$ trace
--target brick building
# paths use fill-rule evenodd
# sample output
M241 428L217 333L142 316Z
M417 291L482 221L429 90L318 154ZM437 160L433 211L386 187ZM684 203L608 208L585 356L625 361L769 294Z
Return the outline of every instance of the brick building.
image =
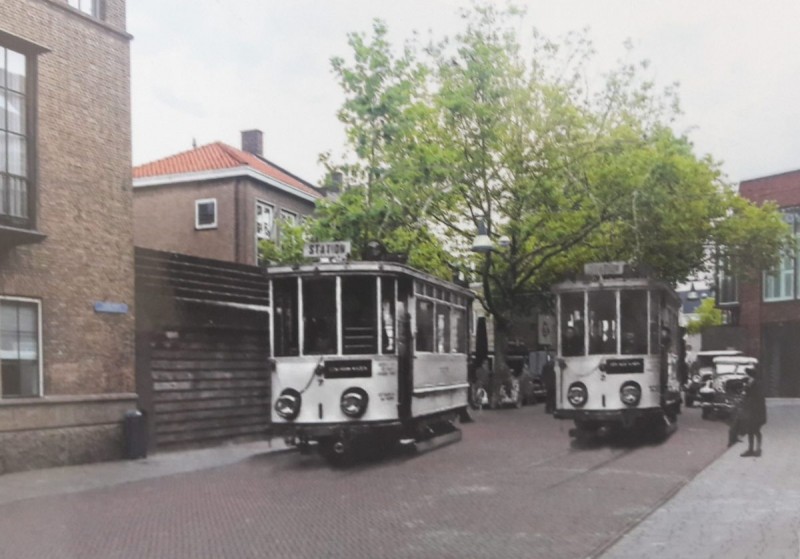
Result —
M262 157L263 136L260 130L242 131L242 150L218 142L135 167L133 172L135 237L136 246L206 258L253 265L258 263L258 240L265 239L278 241L281 220L296 221L313 212L316 203L322 196L318 188Z
M125 0L1 0L0 5L0 472L117 458L122 454L122 419L124 411L137 405L134 392L133 239L130 145L130 35L126 33Z
M763 273L759 281L737 283L731 274L723 268L718 272L718 304L725 313L727 325L720 330L727 333L731 344L758 358L765 373L770 396L800 397L800 370L797 366L800 360L800 297L800 258L795 257L784 257L778 269ZM793 229L796 236L800 237L800 170L743 181L740 185L739 192L741 196L758 204L773 200L781 209L787 222Z

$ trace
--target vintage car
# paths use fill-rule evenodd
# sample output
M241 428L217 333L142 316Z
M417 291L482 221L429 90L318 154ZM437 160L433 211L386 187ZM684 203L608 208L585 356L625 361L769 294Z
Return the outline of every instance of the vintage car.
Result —
M687 407L692 407L695 402L699 400L699 390L707 384L712 375L714 366L714 358L721 357L740 356L743 352L736 350L708 350L698 352L696 358L691 366L689 377L684 387L684 402Z
M702 408L702 415L704 419L720 416L728 416L736 407L740 401L748 382L748 376L746 369L757 366L758 362L755 358L743 356L727 356L725 357L716 357L713 362L713 372L711 377L699 391Z
M470 402L474 408L482 407L495 408L512 406L517 407L534 404L545 401L546 392L540 373L532 373L528 365L529 355L512 353L506 357L508 368L507 375L495 375L493 371L494 355L490 351L485 363L485 368L476 370L475 379L471 383Z

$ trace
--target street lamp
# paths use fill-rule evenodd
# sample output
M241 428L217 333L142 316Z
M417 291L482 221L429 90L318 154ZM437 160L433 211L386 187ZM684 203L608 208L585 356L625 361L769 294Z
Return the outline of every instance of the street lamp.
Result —
M486 223L482 217L477 223L478 233L473 242L471 250L474 252L479 253L487 254L493 250L493 244L487 233Z

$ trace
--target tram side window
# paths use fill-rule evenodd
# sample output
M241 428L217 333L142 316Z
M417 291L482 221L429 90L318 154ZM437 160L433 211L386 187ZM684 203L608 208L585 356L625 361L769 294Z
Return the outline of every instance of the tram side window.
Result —
M450 351L451 340L450 323L450 309L449 305L443 304L436 304L436 349L437 353L449 353Z
M451 321L452 341L451 351L455 353L467 354L467 325L466 310L462 308L453 308Z
M617 345L616 296L615 292L602 291L600 292L589 292L589 354L617 354Z
M343 340L343 353L348 355L357 354L377 354L377 301L376 296L377 278L366 277L342 277L342 318Z
M562 355L567 356L575 356L584 355L584 334L585 330L584 323L584 297L583 293L565 293L561 295L561 341Z
M337 350L336 305L336 293L335 278L305 278L303 282L303 294L304 354L309 355L335 354Z
M382 296L381 294L382 308L381 314L382 320L382 351L384 354L391 353L395 353L396 349L396 339L395 341L396 323L395 280L390 278L382 278L381 285Z
M296 277L286 279L273 279L274 315L274 355L279 357L286 356L299 356L298 333L298 312L297 281Z
M621 330L622 334L621 343L621 354L647 354L647 291L642 290L620 291Z
M420 352L433 352L434 348L434 302L418 298L416 304L416 350Z

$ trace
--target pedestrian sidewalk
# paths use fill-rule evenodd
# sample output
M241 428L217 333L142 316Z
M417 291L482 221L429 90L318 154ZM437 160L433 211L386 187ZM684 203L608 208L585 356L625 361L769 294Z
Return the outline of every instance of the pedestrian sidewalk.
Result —
M224 466L235 463L256 455L288 449L282 438L275 438L271 440L237 444L232 444L203 449L158 453L144 459L109 462L19 472L0 475L0 505L15 501L44 496L73 493L147 479Z
M759 458L739 456L747 447L746 442L735 445L682 489L671 499L600 556L604 559L670 559L685 557L736 559L741 558L775 559L800 557L800 428L800 399L768 399L768 422L763 429L763 455Z

